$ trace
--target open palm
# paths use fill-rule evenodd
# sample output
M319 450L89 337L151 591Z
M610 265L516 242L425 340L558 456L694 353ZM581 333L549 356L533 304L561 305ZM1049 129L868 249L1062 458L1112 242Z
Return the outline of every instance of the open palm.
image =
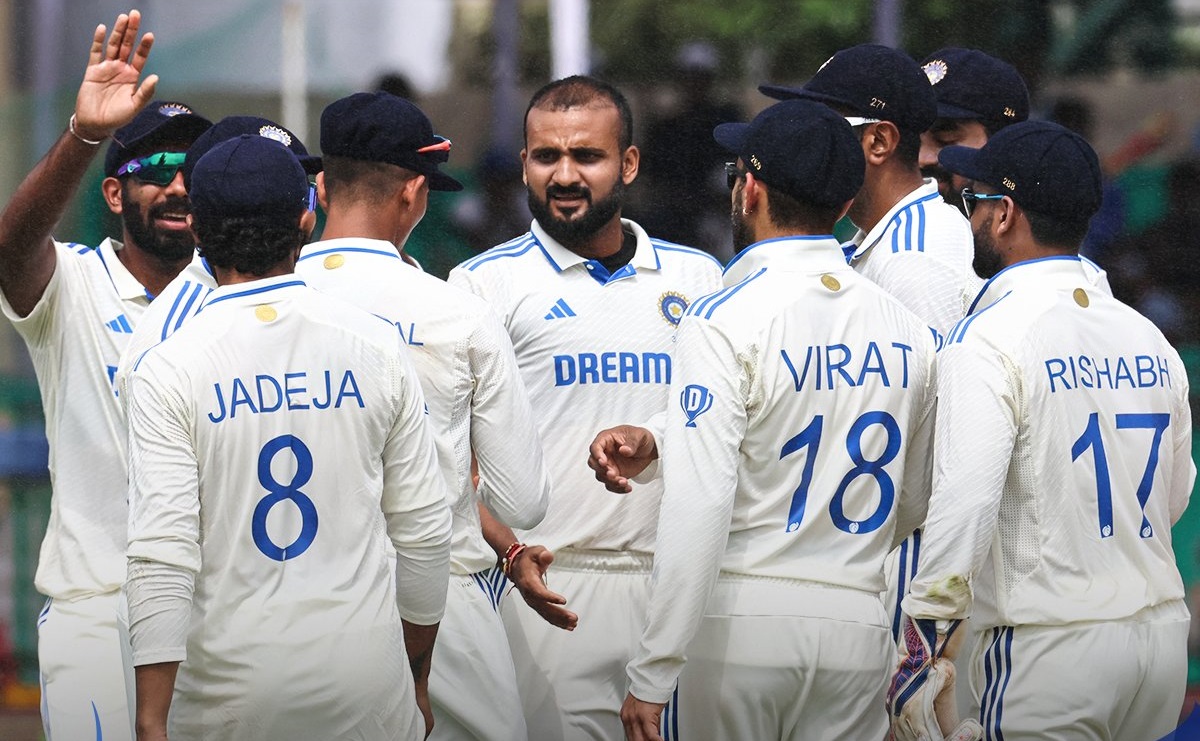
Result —
M158 80L156 74L139 81L154 39L152 33L145 34L135 48L140 24L140 12L132 9L129 14L119 15L106 42L104 24L96 28L83 81L78 92L75 109L76 129L85 138L103 138L130 121L151 99Z

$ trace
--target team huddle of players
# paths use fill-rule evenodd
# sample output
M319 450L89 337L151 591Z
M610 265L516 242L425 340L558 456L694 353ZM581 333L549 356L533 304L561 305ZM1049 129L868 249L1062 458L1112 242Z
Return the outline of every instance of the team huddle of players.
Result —
M386 93L354 93L322 112L319 158L284 127L252 115L211 123L182 103L152 101L157 77L142 75L153 41L136 10L97 30L70 125L0 213L0 306L29 346L43 395L54 493L36 584L49 598L38 622L45 733L48 739L885 739L1156 739L1174 728L1184 695L1188 615L1169 537L1195 482L1186 373L1178 355L1149 321L1111 297L1104 272L1077 253L1102 191L1097 155L1078 134L1028 118L1028 92L1012 66L975 50L942 49L921 65L894 49L866 44L839 51L801 87L762 86L776 102L750 122L718 125L712 136L727 152L735 257L724 267L701 250L657 240L621 214L624 190L639 174L630 105L613 86L584 75L547 83L528 103L521 156L533 219L529 232L462 263L445 282L425 274L402 250L434 191L463 187L440 169L452 147L414 104ZM89 248L50 237L96 152L107 141L102 195L122 221L123 237ZM830 235L844 216L859 229L846 245ZM318 205L326 217L320 241L311 242Z

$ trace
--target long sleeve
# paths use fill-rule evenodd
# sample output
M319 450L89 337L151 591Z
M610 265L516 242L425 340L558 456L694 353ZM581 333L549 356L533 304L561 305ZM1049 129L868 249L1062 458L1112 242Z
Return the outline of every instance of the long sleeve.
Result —
M684 651L697 630L717 576L728 539L730 522L736 493L739 464L739 447L747 426L744 371L730 342L713 326L693 317L685 317L680 326L665 431L670 453L663 460L665 490L661 506L647 623L638 651L628 667L632 695L648 702L667 702L685 661Z
M472 335L468 355L475 387L472 401L471 422L471 443L477 460L480 477L479 495L494 515L505 524L513 528L528 529L538 525L545 515L550 495L550 477L544 465L542 443L534 423L532 410L508 335L493 313L488 311Z
M424 402L415 371L405 355L392 370L397 412L384 449L384 474L382 504L388 535L398 554L396 569L397 601L401 617L411 623L427 625L439 622L444 611L449 577L449 556L451 537L451 513L447 504L446 483L439 468L431 430L424 411Z
M127 596L129 605L130 637L135 665L184 660L185 654L195 576L200 570L199 488L196 455L188 432L187 411L179 391L177 377L172 384L161 381L172 376L152 362L142 371L131 375L128 389L129 415L129 527Z
M903 606L906 613L915 618L952 619L968 617L972 595L970 586L983 561L992 542L1020 418L1017 370L1010 361L980 344L959 344L950 345L939 353L935 362L938 386L934 444L934 484L922 540L921 569Z
M1173 440L1175 465L1173 469L1173 479L1169 482L1170 492L1170 520L1172 524L1176 523L1187 508L1196 478L1196 467L1192 457L1193 445L1192 441L1193 431L1189 393L1189 385L1186 368L1177 356L1173 356L1171 370L1173 382L1178 384L1175 407L1172 411L1171 423Z

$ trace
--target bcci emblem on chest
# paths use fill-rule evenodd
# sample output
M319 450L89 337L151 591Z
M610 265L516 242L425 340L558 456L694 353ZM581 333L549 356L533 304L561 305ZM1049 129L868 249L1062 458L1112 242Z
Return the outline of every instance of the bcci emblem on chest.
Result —
M681 392L680 404L688 420L685 427L695 428L697 418L710 409L713 403L713 396L705 386L690 384Z

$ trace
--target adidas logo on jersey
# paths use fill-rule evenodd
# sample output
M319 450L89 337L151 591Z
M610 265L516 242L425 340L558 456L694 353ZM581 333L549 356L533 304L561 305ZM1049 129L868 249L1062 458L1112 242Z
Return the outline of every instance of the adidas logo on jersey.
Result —
M121 314L116 319L106 322L106 326L111 330L118 333L128 333L132 334L133 330L125 315Z
M562 318L574 317L577 315L561 297L552 307L549 313L545 315L544 320L550 320Z

